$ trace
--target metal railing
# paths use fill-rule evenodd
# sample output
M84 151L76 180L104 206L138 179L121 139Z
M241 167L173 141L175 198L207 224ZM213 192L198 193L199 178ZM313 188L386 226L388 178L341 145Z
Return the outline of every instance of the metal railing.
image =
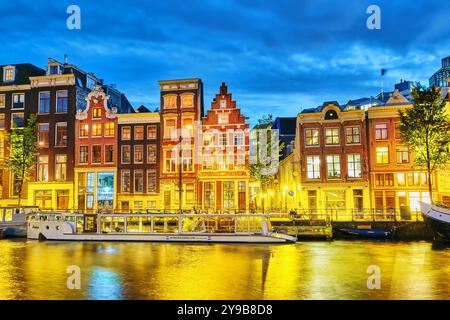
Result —
M269 215L273 218L296 220L313 221L321 220L341 222L395 222L399 221L412 222L423 222L422 213L418 210L402 209L364 209L360 210L354 209L334 209L312 210L301 210L294 210L289 213L277 211L271 212L267 211L263 213ZM67 210L39 209L40 212L62 213L83 214L96 214L94 213L106 214L178 214L179 212L175 210L125 210L121 209L111 210L79 210L71 209ZM240 210L213 211L203 210L183 210L182 214L262 214L262 212L247 212Z

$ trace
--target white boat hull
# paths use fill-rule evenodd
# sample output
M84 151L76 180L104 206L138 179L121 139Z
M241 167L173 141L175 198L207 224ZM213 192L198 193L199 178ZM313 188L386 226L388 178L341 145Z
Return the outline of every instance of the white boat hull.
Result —
M450 242L450 210L437 206L424 203L420 203L421 209L425 222L432 232L435 240L439 241L443 241Z
M142 242L198 242L221 243L282 243L295 242L296 238L287 235L276 233L269 233L265 234L259 233L86 233L88 232L76 233L74 230L74 226L71 222L53 221L28 222L27 235L27 239L66 241L119 241Z

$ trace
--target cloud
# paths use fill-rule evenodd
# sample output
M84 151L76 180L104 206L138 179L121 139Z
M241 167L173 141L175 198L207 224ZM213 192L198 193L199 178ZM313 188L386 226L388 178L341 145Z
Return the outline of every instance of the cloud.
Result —
M276 116L294 116L303 108L319 105L325 100L335 100L344 103L351 99L378 94L380 87L379 69L390 69L384 80L386 90L402 79L426 82L428 78L440 65L440 59L450 54L450 27L447 22L450 3L435 0L410 2L403 0L394 2L385 0L378 1L382 16L382 30L367 30L366 25L368 0L339 3L329 0L286 1L217 0L207 1L110 1L106 3L91 1L78 1L81 11L81 30L67 30L66 23L68 1L46 2L37 0L30 3L22 1L0 3L0 12L4 12L0 29L0 60L4 63L30 62L44 67L47 57L61 58L67 53L71 62L88 71L92 71L107 82L116 84L135 106L146 104L153 108L159 103L157 80L177 78L201 77L205 84L205 103L208 107L221 82L227 82L244 114L252 116L252 123L259 114L272 112Z

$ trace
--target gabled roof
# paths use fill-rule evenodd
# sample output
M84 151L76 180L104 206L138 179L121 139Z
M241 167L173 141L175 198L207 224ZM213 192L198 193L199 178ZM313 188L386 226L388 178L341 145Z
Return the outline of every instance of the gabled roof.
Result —
M400 93L398 89L395 89L391 96L388 100L387 99L386 105L397 105L406 104L410 104L410 101L404 96Z
M136 111L136 112L141 113L147 113L151 111L148 109L148 108L143 105L141 105Z

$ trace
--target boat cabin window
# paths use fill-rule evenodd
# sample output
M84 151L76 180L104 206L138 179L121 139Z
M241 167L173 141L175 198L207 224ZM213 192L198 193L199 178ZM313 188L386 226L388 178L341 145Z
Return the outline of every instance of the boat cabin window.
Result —
M127 217L127 228L126 232L133 233L150 233L151 231L151 217L140 217L134 216L132 217Z
M105 233L114 232L116 233L125 232L125 217L101 217L101 232Z
M182 217L182 232L206 232L207 230L206 221L205 217Z
M179 218L177 217L153 217L153 232L160 233L174 233L178 232L178 224Z

